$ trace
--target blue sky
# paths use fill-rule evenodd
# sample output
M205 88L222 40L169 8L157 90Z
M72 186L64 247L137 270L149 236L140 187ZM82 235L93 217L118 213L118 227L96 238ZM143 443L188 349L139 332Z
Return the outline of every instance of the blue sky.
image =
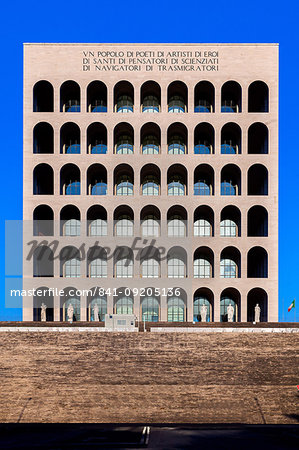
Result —
M4 308L4 220L22 219L22 42L207 42L211 43L232 42L278 42L280 46L280 263L279 271L280 281L280 318L294 321L294 314L282 311L283 302L286 309L294 297L298 299L296 311L299 320L299 297L297 256L299 249L297 226L299 222L298 196L299 192L298 173L299 154L297 146L299 93L298 88L299 61L298 54L298 28L299 6L296 0L280 2L259 0L243 1L182 1L172 0L144 2L132 1L121 2L64 0L24 1L7 2L1 7L0 26L1 68L0 74L1 98L1 132L2 190L0 216L1 238L0 253L0 289L3 294L0 299L0 320L21 320L20 310Z

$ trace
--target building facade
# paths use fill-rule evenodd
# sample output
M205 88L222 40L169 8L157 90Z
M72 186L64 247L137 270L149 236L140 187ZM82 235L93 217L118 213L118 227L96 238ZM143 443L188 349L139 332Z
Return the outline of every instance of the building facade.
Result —
M227 307L233 306L233 321L253 321L256 303L261 307L261 321L278 321L278 44L24 44L24 289L35 289L34 295L23 297L23 320L40 320L46 308L46 320L68 320L71 307L73 320L102 320L106 313L135 314L139 320L180 322L202 320L202 305L206 305L206 321L228 321Z

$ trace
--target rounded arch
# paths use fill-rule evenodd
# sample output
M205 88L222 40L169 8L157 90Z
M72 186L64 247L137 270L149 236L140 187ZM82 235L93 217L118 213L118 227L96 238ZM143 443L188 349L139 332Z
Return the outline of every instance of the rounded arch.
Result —
M146 246L148 247L143 247L138 256L140 260L140 276L143 278L160 278L160 265L161 257L159 249L153 246Z
M116 125L114 129L114 154L134 154L134 130L131 124L123 122Z
M160 234L160 225L161 215L160 211L158 207L153 205L145 205L140 212L141 233L143 237L158 237Z
M54 230L54 213L52 208L48 205L43 204L36 207L33 212L33 236L53 236Z
M207 236L214 236L214 213L213 209L209 206L205 205L201 205L196 208L194 212L193 219L193 224L194 236L198 236L202 237Z
M54 131L52 125L46 122L40 122L36 124L33 130L33 153L50 154L54 154Z
M221 195L233 195L231 196L241 195L241 170L237 165L233 164L227 164L222 168L221 173Z
M107 313L107 296L104 292L106 291L100 287L93 286L89 291L87 298L87 321L104 322L105 320L105 316Z
M160 112L161 98L161 88L159 84L154 81L150 80L143 83L141 87L140 93L141 109L142 112L151 113L155 113Z
M168 196L176 196L178 195L181 196L187 195L187 171L186 167L181 164L173 164L168 168L167 173Z
M79 127L76 123L72 122L67 123L63 124L60 130L60 154L80 154L81 131Z
M132 290L127 287L121 287L116 290L116 294L114 297L114 313L117 314L133 314L134 312L134 296Z
M141 317L143 322L157 322L159 321L160 313L160 296L155 295L155 288L153 287L146 287L145 290L145 294L141 299Z
M122 80L117 83L114 87L114 104L115 112L122 113L130 113L134 111L134 88L132 84L128 81Z
M214 253L210 247L202 246L197 248L194 252L193 257L193 274L194 278L214 278Z
M114 277L117 278L132 278L134 269L134 259L133 250L126 246L118 246L114 251L113 255Z
M95 163L88 167L87 172L87 195L107 195L107 170L103 164Z
M267 126L265 124L258 122L251 124L248 130L248 154L268 154L269 131Z
M107 127L103 124L98 122L94 122L88 126L87 131L87 154L107 154Z
M87 211L87 235L90 236L106 236L107 234L107 212L105 208L103 206L99 205L92 205Z
M44 321L42 315L42 311L46 306L45 313L45 321L54 321L54 296L52 291L46 286L41 286L36 289L33 298L33 321Z
M241 237L241 212L239 208L233 205L228 205L222 209L220 219L220 236L227 237Z
M211 82L203 80L197 83L194 90L194 112L199 113L210 113L215 111L215 90L214 86Z
M187 313L187 307L186 309L187 301L187 295L184 289L177 287L173 287L173 294L175 295L168 296L167 301L167 308L168 322L182 322L186 321Z
M80 223L81 218L81 214L79 208L74 205L66 205L61 209L60 214L60 236L80 236L81 221Z
M247 179L248 177L248 195L268 195L268 169L264 165L260 164L253 164L248 170Z
M255 205L248 210L247 222L248 226L248 234L247 232L248 237L258 237L262 236L267 237L268 235L268 212L266 208L260 205Z
M167 89L167 96L168 112L177 113L183 113L188 111L188 89L186 84L181 81L176 80L170 83Z
M80 195L80 170L78 166L70 163L63 166L60 171L60 195Z
M45 163L41 163L36 166L33 171L33 195L54 195L54 173L53 169L50 165Z
M239 125L233 122L229 122L222 127L221 132L221 154L242 154L241 143L241 129Z
M205 288L200 288L195 291L193 298L193 322L214 322L214 295L212 291L208 288L204 287Z
M259 317L259 322L267 322L268 318L268 295L266 291L261 288L257 287L250 290L247 295L247 322L256 322ZM260 308L258 312L255 309L256 307ZM255 310L257 313L255 315Z
M53 85L49 81L45 80L40 80L34 85L33 90L33 112L54 112L54 92Z
M183 206L179 205L173 205L168 209L167 214L168 237L185 237L187 234L187 221L188 215L187 211Z
M127 205L119 205L114 211L113 217L114 219L114 236L133 236L134 232L134 212L132 208Z
M194 195L214 195L214 170L210 165L206 164L200 164L195 168L194 173Z
M87 112L98 113L103 112L107 112L107 86L102 81L96 80L88 84L87 89Z
M61 249L59 254L60 266L60 277L73 278L79 278L81 275L81 254L80 250L75 247L76 246L68 245Z
M268 255L267 251L263 248L259 246L256 246L251 248L248 252L247 257L247 278L268 278Z
M155 196L160 195L161 173L160 169L157 165L153 164L146 164L141 168L140 173L140 184L141 194L146 196L151 195Z
M72 287L67 287L63 289L63 295L60 296L60 321L67 321L72 323L74 321L80 321L80 317L81 301L80 296L78 293L77 289L71 286Z
M241 297L240 293L237 289L232 287L228 287L222 291L220 298L220 322L239 322L241 319ZM229 309L231 305L233 309L231 312Z
M168 278L186 278L188 273L187 266L187 252L183 247L179 246L173 246L168 250L167 255L167 260Z
M188 141L188 131L186 126L183 123L177 122L170 125L167 130L167 136L168 154L188 154L188 149L187 145Z
M134 191L134 171L132 167L128 164L121 164L116 166L114 170L114 194L122 196L133 195Z
M230 113L235 113L242 112L242 89L239 83L231 80L226 82L222 85L221 92L221 112Z
M53 251L49 246L45 245L40 245L33 251L33 277L54 277L54 255Z
M213 126L206 122L202 122L195 127L194 134L194 154L214 154L215 131Z
M95 245L88 249L87 256L87 261L86 272L88 277L93 278L107 278L107 250L103 247Z
M220 278L241 278L241 253L236 247L230 246L225 248L221 251L220 258Z
M264 82L259 80L253 82L249 85L248 92L248 112L269 112L269 90L268 85Z
M158 124L151 122L149 122L144 124L141 128L140 132L141 154L159 154L161 147L161 130Z
M80 112L80 98L81 96L80 87L78 83L72 80L68 80L63 83L60 88L60 112Z

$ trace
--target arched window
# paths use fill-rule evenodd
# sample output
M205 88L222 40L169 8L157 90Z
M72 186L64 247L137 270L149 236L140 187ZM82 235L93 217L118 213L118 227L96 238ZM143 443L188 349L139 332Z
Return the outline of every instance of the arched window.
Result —
M241 275L240 265L241 257L239 250L234 247L228 247L221 251L220 262L220 278L239 278Z
M241 87L238 82L232 81L228 81L222 86L221 93L221 112L228 113L237 113L242 111L242 91Z
M248 227L248 236L253 237L268 236L268 212L263 206L257 205L251 208L248 212L248 221L247 219Z
M146 195L144 196L151 195L155 195L153 196L159 195L159 183L157 178L153 176L149 175L147 175L144 179L142 186L142 195Z
M133 154L133 140L131 136L127 135L121 135L118 140L116 146L116 154Z
M159 261L154 258L146 258L148 259L144 259L141 263L141 274L142 278L159 278L160 274L160 266Z
M107 278L107 254L105 259L104 255L102 258L95 258L90 261L89 266L89 277L94 278Z
M173 247L168 251L167 258L168 278L185 278L187 273L186 266L187 257L184 249L180 247Z
M213 168L206 164L203 164L195 168L194 175L194 195L213 195L214 177L214 173Z
M60 257L60 276L70 278L76 278L81 276L81 260L80 251L76 248L72 246L65 246L60 252L59 259Z
M158 322L159 320L159 299L156 297L150 296L148 296L143 298L141 303L142 313L142 321L154 322Z
M116 167L114 171L115 196L116 195L120 196L133 195L134 191L134 175L133 170L129 165L123 164L121 165Z
M241 317L241 301L240 294L237 289L233 288L227 288L221 293L220 302L220 321L223 322L231 321L235 322L236 321L240 321ZM233 311L228 311L229 305L233 306ZM232 316L232 320L230 320L231 312L233 312Z
M180 297L174 296L169 298L167 303L168 313L168 322L184 322L185 320L185 303L183 299Z
M87 132L87 153L90 154L106 154L107 152L107 131L106 127L102 124L98 123L93 123L88 127Z
M115 305L115 314L133 314L133 310L134 306L133 298L130 296L121 296L116 300Z
M42 245L37 247L34 251L33 256L33 277L54 277L54 254L50 247Z
M248 154L268 154L269 138L269 132L267 127L265 124L257 122L251 125L248 130Z
M209 113L214 112L214 103L215 91L214 87L211 82L205 81L201 81L195 86L194 95L194 113Z
M185 126L181 123L174 123L169 126L167 132L168 154L186 154L187 152L187 130Z
M144 217L142 221L142 236L145 237L158 237L160 233L160 226L159 221L155 215L153 214L149 214L145 216Z
M72 306L73 314L72 321L80 321L80 298L76 296L72 296L68 295L63 305L63 321L68 321L69 319L69 308L70 304ZM65 300L65 297L61 297L64 298Z
M268 297L267 293L264 289L260 288L254 288L249 291L247 298L247 322L255 322L255 308L257 304L260 309L260 322L267 322L268 318Z
M33 216L33 232L34 236L53 236L54 228L54 213L51 207L47 205L39 205L34 209Z
M87 173L87 191L89 195L107 195L107 171L105 167L101 164L93 164L88 168Z
M206 247L199 247L194 253L193 269L194 271L194 278L211 278L213 277L213 273L214 257L212 250Z
M229 195L233 196L237 195L241 195L241 172L238 166L237 166L233 164L229 164L225 166L224 166L222 170L221 171L221 195Z
M194 154L214 154L214 134L215 136L214 128L210 124L203 122L196 126L194 133Z
M232 123L227 123L222 127L221 132L221 154L241 154L241 129L238 124Z
M91 207L90 207L87 212L88 236L106 236L107 234L107 214L106 209L99 205L95 205Z
M168 112L175 113L183 113L187 112L187 104L188 92L187 87L184 82L178 81L173 81L168 87L167 95L168 105Z
M78 84L76 82L72 81L66 81L61 85L60 92L60 111L63 112L80 112L80 88Z
M44 122L40 122L34 127L33 134L33 153L52 154L54 153L54 131L52 126L48 123Z
M268 195L268 171L266 167L261 164L255 164L249 168L248 171L248 195Z
M54 91L53 87L51 83L45 80L41 80L34 85L33 92L33 112L54 112Z
M203 205L196 208L196 209L194 213L194 236L198 236L202 237L207 236L213 236L214 218L214 213L212 209L208 206Z
M114 235L117 236L133 236L134 228L134 215L133 211L130 207L122 205L117 208L114 212Z
M241 215L240 210L236 207L231 205L227 205L221 212L220 232L220 236L227 237L234 237L241 236Z
M132 278L133 276L133 254L132 250L127 247L119 247L115 250L114 255L114 276L117 278Z
M61 235L66 236L79 236L80 234L81 223L80 222L80 210L76 207L72 205L68 205L64 207L63 207L60 213L60 217Z
M198 322L202 321L202 307L205 307L206 314L205 317L205 321L208 322L212 322L213 310L213 294L209 289L205 288L201 288L196 291L194 295L193 308L193 320L194 322Z
M91 321L97 321L104 322L105 320L105 316L107 313L107 300L106 296L95 296L94 298L93 296L89 303L88 314L88 319ZM95 316L95 310L99 312L98 313L97 316ZM93 291L94 288L90 289Z
M51 290L45 286L37 288L33 297L33 321L41 322L41 313L43 304L46 305L46 321L54 321L54 296Z
M179 206L173 206L168 210L167 215L168 236L171 237L182 237L186 236L186 232L187 214L186 210L183 207Z
M60 175L60 194L65 195L80 195L80 171L78 167L76 165L72 164L67 164L61 168Z
M268 278L268 254L266 250L261 247L257 246L252 248L248 251L247 260L247 278Z
M157 83L153 81L147 81L142 85L141 90L141 108L142 112L151 113L156 113L160 111L161 93L161 89L158 83Z
M251 83L248 90L248 112L269 112L269 90L267 84L262 81L256 81Z
M43 163L38 165L34 168L33 175L33 195L53 195L54 191L54 173L52 167L47 164Z
M60 134L60 154L80 154L80 129L78 125L70 122L65 124L61 127Z
M134 89L131 83L130 83L126 81L120 81L115 85L114 90L114 96L115 112L122 113L129 113L133 112L134 108Z
M107 86L102 82L97 80L90 83L87 88L87 112L99 113L103 112L107 112Z
M147 135L142 142L142 153L145 154L151 154L151 155L155 154L159 154L159 142L156 136L152 135Z

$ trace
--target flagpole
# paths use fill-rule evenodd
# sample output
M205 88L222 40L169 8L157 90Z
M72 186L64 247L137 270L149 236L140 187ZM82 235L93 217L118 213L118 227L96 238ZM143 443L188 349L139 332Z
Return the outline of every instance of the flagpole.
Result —
M282 322L286 321L284 320L285 318L285 310L284 297L282 300L283 313L282 311Z
M294 311L294 324L296 321L296 302L294 297L294 309L293 307Z

